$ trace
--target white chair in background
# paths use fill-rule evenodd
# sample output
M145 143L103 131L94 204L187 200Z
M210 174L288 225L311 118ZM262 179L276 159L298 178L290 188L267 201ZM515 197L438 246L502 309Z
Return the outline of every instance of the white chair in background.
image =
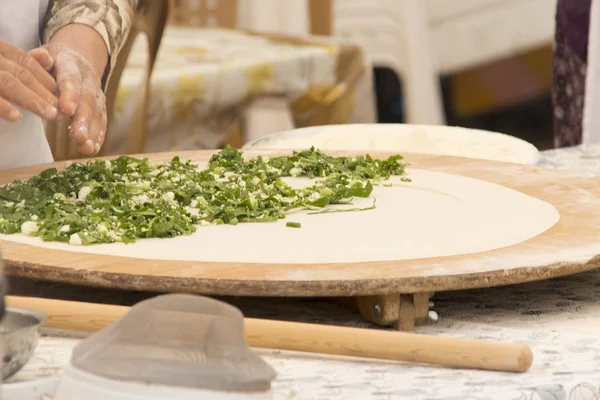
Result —
M404 82L407 123L443 124L445 120L439 83L439 75L450 74L512 56L537 47L553 43L556 0L336 0L334 10L334 34L357 41L363 46L374 65L393 69Z

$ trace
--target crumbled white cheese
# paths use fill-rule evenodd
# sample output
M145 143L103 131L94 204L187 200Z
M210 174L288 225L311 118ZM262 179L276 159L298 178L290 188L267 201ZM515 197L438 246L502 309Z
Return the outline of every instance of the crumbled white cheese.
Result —
M200 221L199 222L202 227L205 227L211 225L211 223L205 220L202 220Z
M75 246L79 246L83 244L82 241L81 237L76 233L75 233L70 236L69 244Z
M28 236L32 236L33 234L37 233L39 229L36 222L32 221L26 221L28 222L24 222L21 226L21 233Z
M132 201L137 204L145 204L149 202L149 199L147 195L139 195L132 197Z
M111 169L111 162L109 160L105 160L104 163L105 163L105 167L108 169Z
M193 216L198 216L199 214L199 209L192 207L188 207L190 206L186 207L185 208L186 212Z
M290 174L292 177L296 177L302 175L303 171L302 168L298 168L294 167L295 168L290 169Z
M171 202L174 201L175 197L175 194L172 192L165 192L167 193L163 194L162 199L167 202Z
M32 215L31 218L32 221L37 221L39 219L37 215Z
M156 169L149 172L150 177L151 176L155 176L159 175L162 171L160 169Z
M60 228L60 232L65 233L71 232L70 231L70 225L64 225Z
M252 181L252 184L256 186L257 185L261 182L260 178L259 178L255 176L254 178L253 176L251 183Z
M92 192L92 188L88 187L89 186L84 186L79 190L78 197L81 200L85 200L90 193Z
M97 225L97 232L100 233L104 234L108 232L108 230L105 224L101 223Z

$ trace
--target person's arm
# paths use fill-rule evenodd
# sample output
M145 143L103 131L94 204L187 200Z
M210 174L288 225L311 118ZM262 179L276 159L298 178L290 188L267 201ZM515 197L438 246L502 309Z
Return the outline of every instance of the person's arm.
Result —
M107 126L106 101L103 91L118 54L126 39L131 27L134 13L138 0L53 0L43 37L45 46L30 53L44 65L48 64L46 58L53 59L54 63L51 69L56 79L59 93L59 107L61 112L72 119L71 136L78 146L81 154L90 155L97 154L103 143Z
M49 40L48 44L55 44L67 46L73 51L77 53L87 60L95 75L100 79L107 75L110 71L109 58L109 54L104 41L97 31L86 25L78 24L72 24L64 27L57 31Z
M104 53L103 57L99 54L87 54L96 61L95 69L102 68L100 75L104 84L108 78L117 56L125 41L132 24L134 12L140 0L54 0L49 11L45 30L43 36L45 45L55 40L69 37L70 33L74 34L72 39L84 49L90 48L91 53ZM104 49L92 32L92 30L103 41ZM104 67L99 65L104 62ZM58 38L53 37L58 34ZM67 30L60 33L63 29Z

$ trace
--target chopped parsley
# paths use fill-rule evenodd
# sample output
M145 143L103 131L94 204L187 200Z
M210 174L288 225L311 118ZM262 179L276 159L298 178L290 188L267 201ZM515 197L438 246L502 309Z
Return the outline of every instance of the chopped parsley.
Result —
M21 233L39 237L46 241L56 241L79 245L120 242L129 243L141 238L167 238L194 233L198 226L226 224L235 225L242 222L270 222L285 218L287 212L298 209L310 210L314 213L367 210L376 206L360 209L331 209L326 207L337 204L351 204L353 197L367 198L372 194L373 186L398 175L405 182L405 167L399 154L384 160L375 160L368 155L356 157L332 157L312 148L285 156L271 158L263 156L246 161L241 152L229 147L212 156L206 169L201 169L190 161L183 162L177 157L167 164L124 156L111 161L99 160L72 164L60 172L54 168L46 170L26 181L17 181L0 189L0 233L7 234ZM307 187L295 189L284 181L283 177L302 177L317 178ZM287 222L287 227L300 227L299 223Z

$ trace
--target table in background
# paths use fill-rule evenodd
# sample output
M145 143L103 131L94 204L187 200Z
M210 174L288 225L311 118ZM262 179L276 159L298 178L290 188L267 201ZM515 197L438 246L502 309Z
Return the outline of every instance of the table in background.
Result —
M149 125L145 147L146 153L175 150L212 149L220 147L239 123L245 110L253 99L268 97L284 99L288 104L297 127L351 122L366 123L375 122L375 105L371 67L358 46L324 38L298 38L270 35L255 35L241 31L222 29L201 29L168 27L165 32L152 78L148 120ZM139 40L134 46L123 74L115 106L116 110L105 145L106 156L125 153L130 124L145 69L147 53L143 41Z
M536 359L529 373L522 374L446 369L401 363L379 362L276 351L259 350L260 354L278 371L278 378L274 383L275 399L317 400L334 399L425 399L580 400L599 399L600 364L600 270L543 281L495 288L437 293L434 297L434 309L441 315L438 323L417 327L417 333L529 343ZM337 304L317 299L266 299L226 298L240 308L246 316L368 328L376 328L362 321L358 314ZM73 287L55 284L12 279L12 293L34 296L118 304L133 304L149 294ZM25 380L54 374L67 363L71 348L79 341L67 332L53 332L42 339L33 361L13 379ZM600 146L560 150L542 153L540 165L600 178Z

